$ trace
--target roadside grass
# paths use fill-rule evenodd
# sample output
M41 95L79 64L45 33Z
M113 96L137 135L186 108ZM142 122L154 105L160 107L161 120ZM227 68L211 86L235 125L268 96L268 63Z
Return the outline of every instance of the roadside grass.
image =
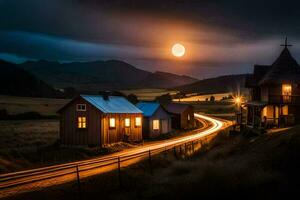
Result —
M191 156L184 159L176 159L171 150L168 155L162 154L152 157L153 176L150 173L148 160L129 167L121 169L122 184L121 188L119 187L118 176L116 171L88 178L82 180L82 199L89 199L97 197L108 199L186 199L203 198L212 199L219 198L242 199L289 199L298 194L299 181L300 155L300 125L289 130L257 136L245 137L242 135L230 136L226 131L219 135L203 148ZM54 187L43 190L15 196L13 199L39 199L43 197L45 199L79 199L76 182Z

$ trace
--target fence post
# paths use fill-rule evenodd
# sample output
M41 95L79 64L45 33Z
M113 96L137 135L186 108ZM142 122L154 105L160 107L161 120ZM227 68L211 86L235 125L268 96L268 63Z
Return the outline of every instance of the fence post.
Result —
M165 145L165 148L164 153L165 157L167 157L167 147Z
M118 157L118 174L119 186L122 187L121 173L121 164L120 157Z
M178 146L180 147L179 152L181 157L182 155L182 145Z
M194 142L192 140L192 148L193 154L195 152L194 147Z
M151 155L151 151L149 148L149 162L150 172L151 176L153 174L152 167L152 162Z
M173 147L174 157L177 158L176 150L176 146Z
M77 164L76 166L76 170L77 178L78 191L79 195L79 199L82 200L82 196L81 185L79 172L79 168Z

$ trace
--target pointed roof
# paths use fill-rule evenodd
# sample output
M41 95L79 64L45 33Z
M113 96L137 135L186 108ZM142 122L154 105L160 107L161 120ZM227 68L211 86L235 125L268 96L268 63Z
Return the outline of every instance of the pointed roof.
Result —
M153 115L160 106L161 105L157 102L138 102L140 103L136 104L136 107L140 109L143 113L143 114L145 117L149 117Z
M281 83L289 81L298 82L300 82L300 67L296 60L293 58L290 52L287 47L285 47L278 58L276 60L271 66L269 70L262 78L259 82L260 86L262 84L266 84Z

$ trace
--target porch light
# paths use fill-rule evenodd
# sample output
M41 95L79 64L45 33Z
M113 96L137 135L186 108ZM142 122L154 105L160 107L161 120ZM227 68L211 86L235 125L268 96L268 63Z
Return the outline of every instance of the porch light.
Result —
M242 100L240 96L238 96L234 98L234 102L239 105L240 103L241 105Z

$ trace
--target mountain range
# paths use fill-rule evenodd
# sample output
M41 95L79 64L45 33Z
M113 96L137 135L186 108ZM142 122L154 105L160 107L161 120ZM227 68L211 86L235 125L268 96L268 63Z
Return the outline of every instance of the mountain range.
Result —
M79 93L87 93L94 94L104 90L136 89L143 88L160 88L176 90L186 93L198 93L202 94L215 93L220 93L240 90L244 90L244 82L248 74L222 76L215 78L200 80L186 76L182 76L170 73L162 72L154 72L154 73L139 69L125 62L114 60L107 61L63 63L46 61L30 61L20 64L13 64L0 60L0 67L1 71L0 78L0 94L20 96L45 97L53 97L58 98L65 97L69 98Z
M39 61L30 61L17 65L21 68L35 75L35 76L56 88L61 88L72 87L81 92L97 92L100 90L115 90L133 88L169 88L192 83L198 80L191 77L178 75L164 72L154 72L154 73L139 69L125 62L116 60L88 62L81 62L63 63L41 60Z
M52 97L59 98L65 96L61 92L54 89L49 85L43 81L37 78L33 75L25 70L21 69L14 64L3 61L0 60L0 71L1 69L0 78L0 94L3 95L24 96L33 97Z

